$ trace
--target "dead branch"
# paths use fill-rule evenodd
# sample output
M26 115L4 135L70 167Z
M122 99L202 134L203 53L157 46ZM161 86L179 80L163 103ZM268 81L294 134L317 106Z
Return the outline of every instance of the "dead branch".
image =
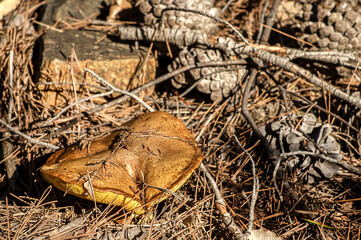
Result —
M319 78L307 70L291 62L288 58L275 55L275 54L262 50L257 47L249 45L240 44L229 38L225 38L219 37L216 42L212 40L212 36L202 33L189 30L175 29L166 29L164 31L156 31L155 29L148 27L118 27L119 36L121 40L127 40L150 41L163 42L167 41L180 47L183 47L193 45L202 45L207 47L220 49L227 54L234 55L242 55L242 54L257 58L268 63L269 64L278 66L304 78L311 83L329 92L333 95L350 103L358 108L361 108L361 100L353 97ZM99 21L94 21L93 24L99 24Z
M255 165L256 165L252 157L249 152L245 149L239 141L235 134L232 134L233 137L238 145L248 156L252 164L253 183L252 196L250 208L249 221L247 232L248 237L250 236L252 231L254 219L254 214L255 206L257 199L259 188L259 179L257 175Z
M286 158L290 156L299 155L306 155L311 156L316 158L320 158L326 161L338 164L338 165L347 170L355 174L360 175L361 175L361 169L358 168L339 160L326 156L321 153L310 152L306 151L294 151L296 152L282 153L280 156L280 158Z
M150 87L165 81L169 79L178 74L188 71L192 69L205 67L218 66L236 65L240 65L245 63L244 59L241 59L237 60L220 61L208 62L200 62L193 64L188 65L184 67L178 69L172 72L163 75L131 91L130 93L135 94L136 94ZM130 97L126 95L115 99L107 103L97 107L87 112L87 114L92 114L120 103L125 101L130 98Z
M73 107L74 106L79 104L90 100L91 99L95 98L102 97L112 94L114 91L112 90L104 93L97 94L81 99L70 104L61 110L57 115L52 118L47 120L43 125L43 127L47 126L48 125L57 119L64 113L69 109Z
M92 71L88 69L84 68L84 72L88 72L93 76L100 82L112 90L112 91L126 95L133 98L134 99L151 112L154 112L154 109L153 109L146 103L144 101L134 94L128 91L120 89L115 87Z
M39 140L32 138L25 134L17 130L10 125L4 121L0 119L0 123L4 125L8 130L24 138L30 142L31 143L37 145L45 146L45 147L56 150L60 148L56 146Z
M248 239L248 231L247 234L243 234L242 232L234 222L231 216L228 212L226 206L225 200L224 200L220 191L215 181L202 162L201 161L200 167L201 169L205 174L215 194L216 200L216 206L217 208L220 212L222 216L224 222L229 231L235 236L235 239L241 240ZM203 126L200 132L196 138L197 143L198 142L203 134L203 133L209 124L213 117L213 114L211 114Z

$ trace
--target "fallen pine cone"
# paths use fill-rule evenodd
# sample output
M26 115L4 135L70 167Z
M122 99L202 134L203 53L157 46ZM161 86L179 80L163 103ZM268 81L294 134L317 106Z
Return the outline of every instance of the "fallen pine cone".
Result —
M310 113L303 116L299 130L294 129L287 120L275 121L269 125L259 128L268 139L271 146L274 150L277 157L281 157L282 153L290 153L300 151L314 153L320 153L319 148L328 157L338 160L342 160L342 155L340 152L340 146L336 139L330 135L332 131L331 125L319 123L315 115ZM287 162L287 168L295 170L298 177L303 175L305 172L305 180L311 184L320 179L331 179L339 169L338 165L327 161L304 154L294 154Z

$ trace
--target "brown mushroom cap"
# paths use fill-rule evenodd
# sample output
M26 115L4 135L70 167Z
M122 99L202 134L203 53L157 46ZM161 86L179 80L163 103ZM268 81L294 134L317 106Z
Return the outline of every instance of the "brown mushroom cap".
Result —
M144 114L122 125L127 129L112 132L103 138L88 142L83 148L78 144L73 145L55 152L40 169L42 175L44 179L59 189L79 197L91 200L95 198L98 203L112 203L116 205L123 206L129 211L133 210L138 215L143 214L152 204L163 200L170 195L160 189L164 188L175 192L190 176L197 167L202 159L202 155L192 135L179 119L165 112L154 112ZM89 182L94 190L89 190ZM147 203L147 207L138 207Z

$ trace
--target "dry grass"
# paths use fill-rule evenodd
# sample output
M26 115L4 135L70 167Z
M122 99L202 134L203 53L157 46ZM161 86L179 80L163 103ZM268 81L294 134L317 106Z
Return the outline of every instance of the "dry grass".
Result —
M203 162L215 180L227 204L227 209L240 229L245 232L247 228L252 187L251 165L247 156L237 145L232 137L233 132L254 158L260 182L259 194L255 211L255 228L267 228L285 239L361 239L361 177L341 169L334 178L309 185L292 171L284 171L283 178L276 180L284 198L282 203L272 181L273 165L268 162L262 144L251 135L252 131L240 112L240 103L234 106L229 100L214 104L189 98L179 98L173 89L166 93L159 92L143 97L145 101L156 109L169 112L183 121L196 137L211 113L215 114L199 143L205 156ZM53 239L128 239L227 239L232 238L215 206L214 193L203 173L198 169L179 191L186 199L183 203L172 197L161 203L153 210L154 217L152 221L139 224L130 221L129 214L115 206L107 206L86 201L63 193L51 187L41 178L37 170L54 150L30 143L15 134L9 135L6 127L0 125L0 143L10 143L11 154L0 162L0 239L43 239L49 237ZM64 102L54 107L46 103L34 77L33 48L39 33L26 34L23 24L17 27L3 28L0 34L0 119L8 122L17 130L33 138L61 147L74 143L85 137L106 131L126 121L145 110L133 101L107 108L93 115L79 115L98 104L91 101L80 104L70 109L47 127L42 127L43 123L71 103L94 94L86 87L75 90L73 84L63 87ZM334 129L334 134L340 143L344 161L357 167L361 167L358 139L360 135L332 116L313 108L312 104L306 104L293 97L287 97L292 107L286 112L282 95L271 78L263 72L258 77L253 91L249 108L259 126L276 120L291 112L298 114L311 110L324 123L330 123ZM284 83L288 91L296 92L348 121L352 118L360 119L359 113L350 105L332 97L322 90L289 73L275 67L268 67L280 85ZM226 17L235 26L247 23L247 37L253 36L257 31L260 8L246 2L239 1L232 5ZM347 83L351 91L359 90L359 85L335 78L331 75L322 75L335 85L343 88ZM284 180L289 181L299 198L296 202L283 187ZM84 26L84 22L76 21L63 27L76 29ZM14 14L26 14L27 5L23 4ZM9 166L15 168L15 174L9 179ZM110 98L101 98L104 103ZM241 19L235 17L247 16Z

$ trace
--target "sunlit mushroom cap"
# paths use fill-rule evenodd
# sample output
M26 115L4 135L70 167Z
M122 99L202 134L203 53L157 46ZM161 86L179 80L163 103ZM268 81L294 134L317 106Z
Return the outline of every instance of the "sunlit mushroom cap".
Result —
M169 196L165 189L176 191L190 176L197 167L202 159L202 155L192 135L179 119L165 112L154 112L144 114L124 124L124 129L112 132L102 138L90 141L86 144L76 144L55 152L41 168L40 172L45 180L64 192L86 199L95 200L100 203L112 203L116 205L123 206L129 211L133 210L136 215L142 214L151 206Z

